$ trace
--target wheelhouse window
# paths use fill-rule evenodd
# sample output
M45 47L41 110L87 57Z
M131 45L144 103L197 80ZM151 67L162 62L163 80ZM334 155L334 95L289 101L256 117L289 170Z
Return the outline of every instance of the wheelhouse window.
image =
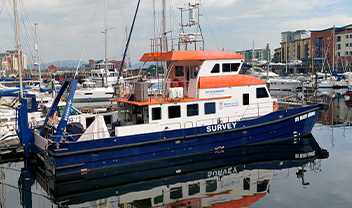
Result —
M175 66L175 75L176 77L183 76L184 76L184 67L182 66Z
M180 106L169 106L168 109L168 115L170 119L173 118L177 118L181 117L181 111Z
M161 118L161 107L155 107L157 108L152 108L152 120L160 120Z
M215 102L210 102L212 103L205 103L204 106L204 111L205 109L204 113L207 114L215 114L216 110L215 109Z
M212 68L211 73L219 73L220 71L220 69L219 64L215 64L213 67L213 70Z
M245 94L243 94L243 105L249 105L249 94L247 93Z
M256 98L265 98L269 97L269 95L266 89L267 88L262 87L264 88L257 88L256 91Z
M239 67L240 67L240 63L231 63L231 71L238 71Z
M196 116L199 115L199 109L198 104L190 104L188 105L187 106L187 115L188 117L192 116Z
M225 63L223 64L222 65L222 72L230 72L231 70L231 65L229 63Z
M238 71L240 64L241 63L224 63L222 66L222 71L225 72L234 72Z
M188 187L188 195L190 196L194 195L198 193L200 193L200 184L199 182L195 184L189 184Z

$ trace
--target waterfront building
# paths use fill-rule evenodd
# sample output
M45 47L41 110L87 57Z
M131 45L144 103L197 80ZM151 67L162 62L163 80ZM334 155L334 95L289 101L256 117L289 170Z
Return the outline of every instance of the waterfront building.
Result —
M236 51L234 52L242 55L245 57L245 61L248 62L259 61L264 61L271 60L271 52L269 47L269 54L268 51L266 48L260 48L258 49L249 49L240 51Z
M0 53L0 70L3 72L17 73L18 69L18 57L17 50L8 50L4 53ZM23 70L27 70L27 59L26 55L22 53L22 62Z
M288 63L293 62L296 60L300 60L311 57L309 52L310 48L310 32L306 30L298 30L296 31L290 31L282 32L281 35L281 51L278 51L280 54L281 59L280 62Z
M341 27L333 27L321 30L315 30L311 31L311 35L313 50L313 55L315 59L318 58L332 70L333 69L336 71L342 72L347 70L350 68L352 57L352 24Z

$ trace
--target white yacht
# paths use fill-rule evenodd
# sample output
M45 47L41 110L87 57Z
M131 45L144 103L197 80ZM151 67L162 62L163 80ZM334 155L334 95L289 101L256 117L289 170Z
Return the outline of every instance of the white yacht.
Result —
M75 95L73 101L74 102L78 103L79 102L91 102L104 101L108 101L108 99L113 97L114 93L114 89L112 86L104 87L97 87L97 83L90 81L86 81L82 84L81 88L76 90Z
M301 81L287 77L281 77L277 74L271 71L267 72L263 69L258 67L255 67L252 71L251 75L260 79L264 80L269 85L269 89L272 90L294 90L298 89L302 85Z

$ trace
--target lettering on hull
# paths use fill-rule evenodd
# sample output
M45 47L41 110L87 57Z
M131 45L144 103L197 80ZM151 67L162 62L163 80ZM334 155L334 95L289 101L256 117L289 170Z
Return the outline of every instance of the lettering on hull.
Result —
M298 122L314 116L316 115L315 111L305 114L295 117L295 122Z
M211 125L206 127L208 133L212 132L221 131L235 129L236 125L236 122L230 122L232 123L219 124Z

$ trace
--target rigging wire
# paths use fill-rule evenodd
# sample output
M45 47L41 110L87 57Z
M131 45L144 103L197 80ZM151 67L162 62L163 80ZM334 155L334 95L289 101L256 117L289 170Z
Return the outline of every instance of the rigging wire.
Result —
M81 63L84 52L88 41L89 36L91 32L93 23L94 23L94 20L97 12L98 6L99 8L100 1L98 1L97 6L94 13L89 29L88 34L87 34L83 49L82 50L78 64L75 72L74 78L75 80L75 78L78 74L78 70Z
M214 38L214 42L215 42L217 49L218 51L219 49L218 44L214 35L214 33L211 26L210 25L209 21L206 14L205 10L202 4L201 3L201 7L203 11L205 18L207 22L213 38Z

